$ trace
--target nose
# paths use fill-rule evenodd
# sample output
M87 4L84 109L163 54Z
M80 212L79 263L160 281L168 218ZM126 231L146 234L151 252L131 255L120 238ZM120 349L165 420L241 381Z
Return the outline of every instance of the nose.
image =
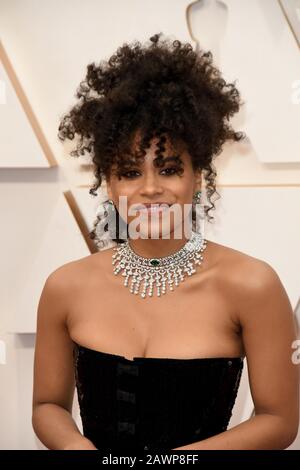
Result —
M164 193L163 192L163 187L159 178L155 173L150 171L141 179L141 183L140 195L143 196L150 197Z

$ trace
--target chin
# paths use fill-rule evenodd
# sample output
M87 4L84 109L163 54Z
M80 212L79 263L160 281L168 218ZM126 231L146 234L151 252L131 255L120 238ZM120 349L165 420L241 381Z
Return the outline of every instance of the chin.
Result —
M140 223L137 232L137 238L150 239L182 239L184 232L182 224L178 224L175 228L174 224L166 224L163 227L162 224L156 223Z
M184 224L181 218L177 219L173 217L169 217L166 213L166 217L159 216L151 217L148 215L144 215L140 216L138 222L137 219L135 223L132 227L132 234L130 234L130 238L155 239L182 239L184 234ZM136 218L132 218L129 222L129 226L133 222Z

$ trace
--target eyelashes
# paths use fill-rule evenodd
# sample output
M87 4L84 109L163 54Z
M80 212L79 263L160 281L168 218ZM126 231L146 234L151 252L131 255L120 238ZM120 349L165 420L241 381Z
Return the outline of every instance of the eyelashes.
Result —
M169 172L164 176L172 176L175 174L179 173L180 170L178 168L174 167L170 167L165 169L161 171L164 172ZM132 179L136 176L127 176L130 174L134 173L138 173L138 171L132 170L122 174L121 176L126 178L128 179Z

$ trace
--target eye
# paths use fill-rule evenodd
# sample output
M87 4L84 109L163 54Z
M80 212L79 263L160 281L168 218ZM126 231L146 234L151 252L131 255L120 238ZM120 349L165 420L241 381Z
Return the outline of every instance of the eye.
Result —
M178 172L178 168L174 167L170 167L163 170L161 171L163 172L167 172L167 176L171 176ZM133 173L138 173L137 171L133 170L127 172L122 174L123 177L130 179L134 178L134 176L129 176Z
M178 169L175 167L171 167L167 168L164 170L161 171L168 171L166 172L170 171L172 173L168 173L168 175L172 175L178 172Z
M130 171L129 171L125 173L124 172L121 176L125 177L126 178L131 178L129 175L133 173L137 173L136 171L132 170Z

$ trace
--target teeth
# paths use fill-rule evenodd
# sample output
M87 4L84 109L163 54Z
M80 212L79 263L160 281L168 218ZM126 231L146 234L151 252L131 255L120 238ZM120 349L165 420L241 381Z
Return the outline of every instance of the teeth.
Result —
M167 209L168 206L164 205L152 205L154 206L149 207L151 206L144 208L140 208L140 210L145 211L157 211Z

